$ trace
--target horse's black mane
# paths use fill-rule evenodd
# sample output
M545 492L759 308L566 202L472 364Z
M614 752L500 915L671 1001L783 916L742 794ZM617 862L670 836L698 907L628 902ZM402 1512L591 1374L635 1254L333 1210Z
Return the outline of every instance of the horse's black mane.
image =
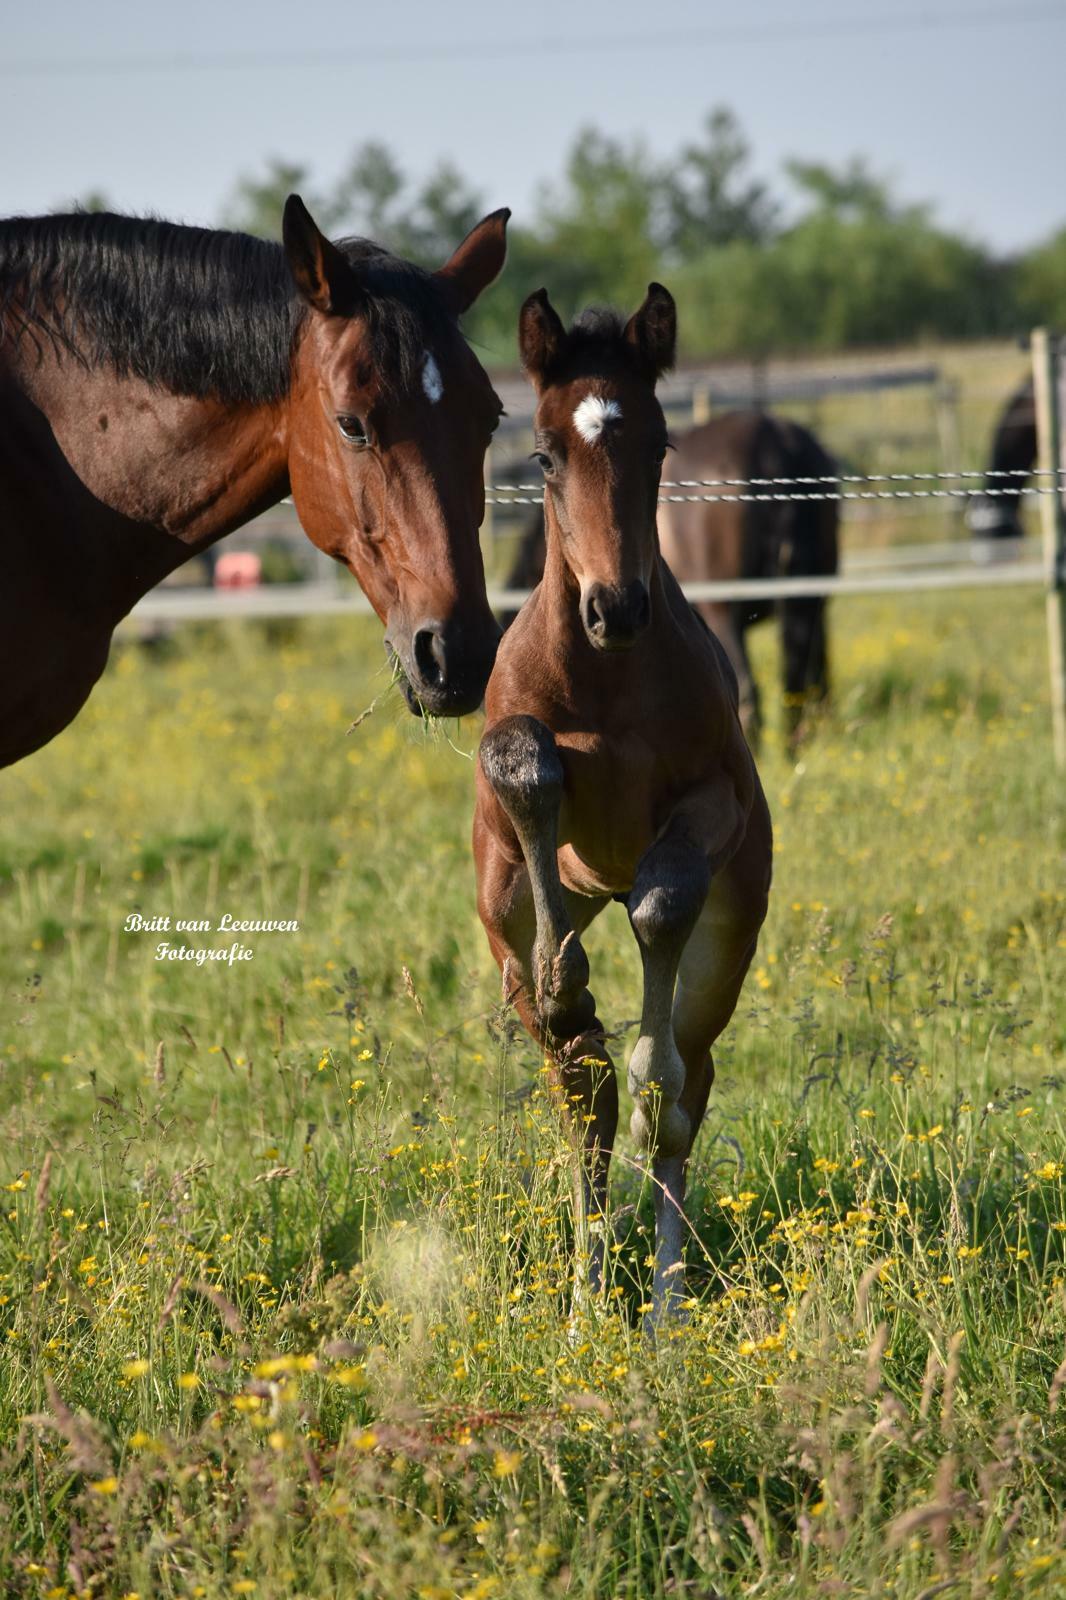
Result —
M100 364L181 395L257 405L281 398L289 389L292 345L308 311L298 296L281 246L243 234L112 214L77 213L0 220L0 339L5 322L16 335L44 336L89 366ZM364 239L348 239L338 246L359 271L375 369L386 386L402 390L418 375L426 348L453 321L431 275Z

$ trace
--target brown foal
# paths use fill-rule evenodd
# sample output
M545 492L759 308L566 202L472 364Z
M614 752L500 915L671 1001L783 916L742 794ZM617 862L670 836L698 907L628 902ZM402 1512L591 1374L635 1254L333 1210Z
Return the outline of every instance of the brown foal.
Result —
M592 994L580 934L611 899L624 901L642 957L644 988L640 1033L629 1062L633 1136L649 1150L655 1189L656 1241L652 1326L682 1298L685 1169L714 1078L711 1047L732 1016L765 913L771 873L771 825L763 791L739 722L736 678L722 646L691 609L659 552L655 508L668 435L654 385L673 360L676 333L675 302L655 283L628 324L608 312L587 312L567 332L542 290L527 299L520 318L520 353L537 393L536 450L546 481L547 556L544 577L503 639L487 693L487 729L480 748L474 837L480 914L503 975L505 997L552 1056L583 1144L580 1212L601 1219L587 1267L592 1288L602 1284L607 1177L618 1117L617 1088Z

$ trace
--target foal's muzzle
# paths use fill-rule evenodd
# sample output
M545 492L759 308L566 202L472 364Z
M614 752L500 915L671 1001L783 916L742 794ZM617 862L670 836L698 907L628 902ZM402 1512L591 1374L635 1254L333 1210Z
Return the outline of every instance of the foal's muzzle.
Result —
M581 618L589 641L595 648L606 651L618 651L630 648L647 628L651 618L650 595L642 579L635 579L623 587L594 583L582 591L580 602Z
M400 670L401 687L410 710L415 714L427 713L441 717L461 716L472 712L481 704L495 658L501 630L488 613L487 620L474 627L456 623L443 624L432 619L423 620L406 637L402 631L386 634L386 651Z

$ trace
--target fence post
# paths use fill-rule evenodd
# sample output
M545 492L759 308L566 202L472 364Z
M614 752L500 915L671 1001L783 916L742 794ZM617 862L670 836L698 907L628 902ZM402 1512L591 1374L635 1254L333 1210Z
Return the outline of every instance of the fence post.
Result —
M691 420L693 426L701 425L710 419L713 409L712 391L709 382L703 381L693 385L691 400L692 415Z
M1037 465L1042 471L1039 487L1056 491L1039 495L1045 575L1051 702L1055 759L1059 769L1066 769L1066 507L1062 496L1066 483L1060 475L1063 460L1060 403L1061 360L1060 341L1043 328L1034 330L1031 341L1037 423L1038 451Z

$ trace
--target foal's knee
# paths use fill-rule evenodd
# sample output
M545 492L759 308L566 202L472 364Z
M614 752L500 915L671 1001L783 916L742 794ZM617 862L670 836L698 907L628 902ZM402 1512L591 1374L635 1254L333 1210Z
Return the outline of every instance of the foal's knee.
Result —
M535 821L549 808L557 806L562 796L564 772L554 736L544 723L529 715L515 715L502 720L485 734L479 747L479 760L486 779L510 816L517 821Z
M707 896L711 880L710 867L705 853L688 840L667 837L651 848L638 867L632 890L627 898L627 908L634 933L642 949L647 950L656 946L684 944L696 923Z

